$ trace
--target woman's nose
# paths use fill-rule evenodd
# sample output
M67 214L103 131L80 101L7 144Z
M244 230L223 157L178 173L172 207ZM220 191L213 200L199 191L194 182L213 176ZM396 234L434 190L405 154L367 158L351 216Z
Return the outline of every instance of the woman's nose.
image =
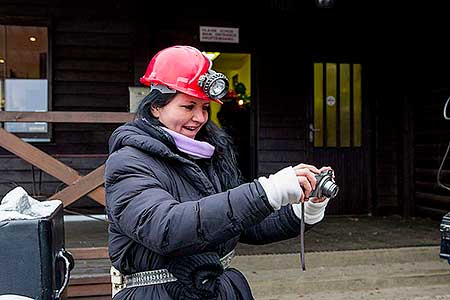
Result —
M206 120L207 116L207 112L205 110L201 109L195 109L193 113L193 121L199 122L200 123L204 123Z

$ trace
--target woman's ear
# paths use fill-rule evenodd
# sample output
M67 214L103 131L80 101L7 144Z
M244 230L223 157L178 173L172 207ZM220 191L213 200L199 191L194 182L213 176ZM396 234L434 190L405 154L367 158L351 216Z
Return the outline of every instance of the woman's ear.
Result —
M152 106L151 105L151 110L150 108L151 113L155 118L159 118L159 109Z

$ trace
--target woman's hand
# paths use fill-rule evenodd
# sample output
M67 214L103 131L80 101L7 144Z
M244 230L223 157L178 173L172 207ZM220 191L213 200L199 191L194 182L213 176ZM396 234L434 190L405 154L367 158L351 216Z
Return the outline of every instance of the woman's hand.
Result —
M301 197L300 202L307 201L311 192L315 189L316 184L316 180L315 175L320 173L319 168L318 170L315 166L302 163L298 165L293 167L294 170L297 176L298 181L300 185L304 192Z
M298 181L300 185L304 192L301 196L300 202L311 200L312 202L317 203L323 202L327 198L321 197L323 198L316 198L316 197L309 199L310 193L315 189L317 181L315 176L320 173L324 171L331 170L331 167L327 166L321 167L319 170L316 166L301 163L293 168L297 176Z
M319 203L323 202L328 198L324 197L319 197L321 198L316 197L312 197L307 200L310 201L313 203Z

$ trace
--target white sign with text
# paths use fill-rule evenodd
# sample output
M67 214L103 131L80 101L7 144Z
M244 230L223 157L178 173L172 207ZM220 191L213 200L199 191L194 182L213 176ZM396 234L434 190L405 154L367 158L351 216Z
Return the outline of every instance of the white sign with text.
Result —
M218 27L200 26L200 42L210 42L231 43L239 43L239 28L223 27Z

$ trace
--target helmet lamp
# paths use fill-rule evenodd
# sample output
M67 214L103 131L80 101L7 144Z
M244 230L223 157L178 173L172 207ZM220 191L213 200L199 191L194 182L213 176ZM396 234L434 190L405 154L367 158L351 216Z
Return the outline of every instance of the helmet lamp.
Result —
M211 69L206 73L199 77L198 83L199 87L201 87L206 95L212 99L220 99L224 97L228 93L229 83L227 78L224 74L215 72Z

